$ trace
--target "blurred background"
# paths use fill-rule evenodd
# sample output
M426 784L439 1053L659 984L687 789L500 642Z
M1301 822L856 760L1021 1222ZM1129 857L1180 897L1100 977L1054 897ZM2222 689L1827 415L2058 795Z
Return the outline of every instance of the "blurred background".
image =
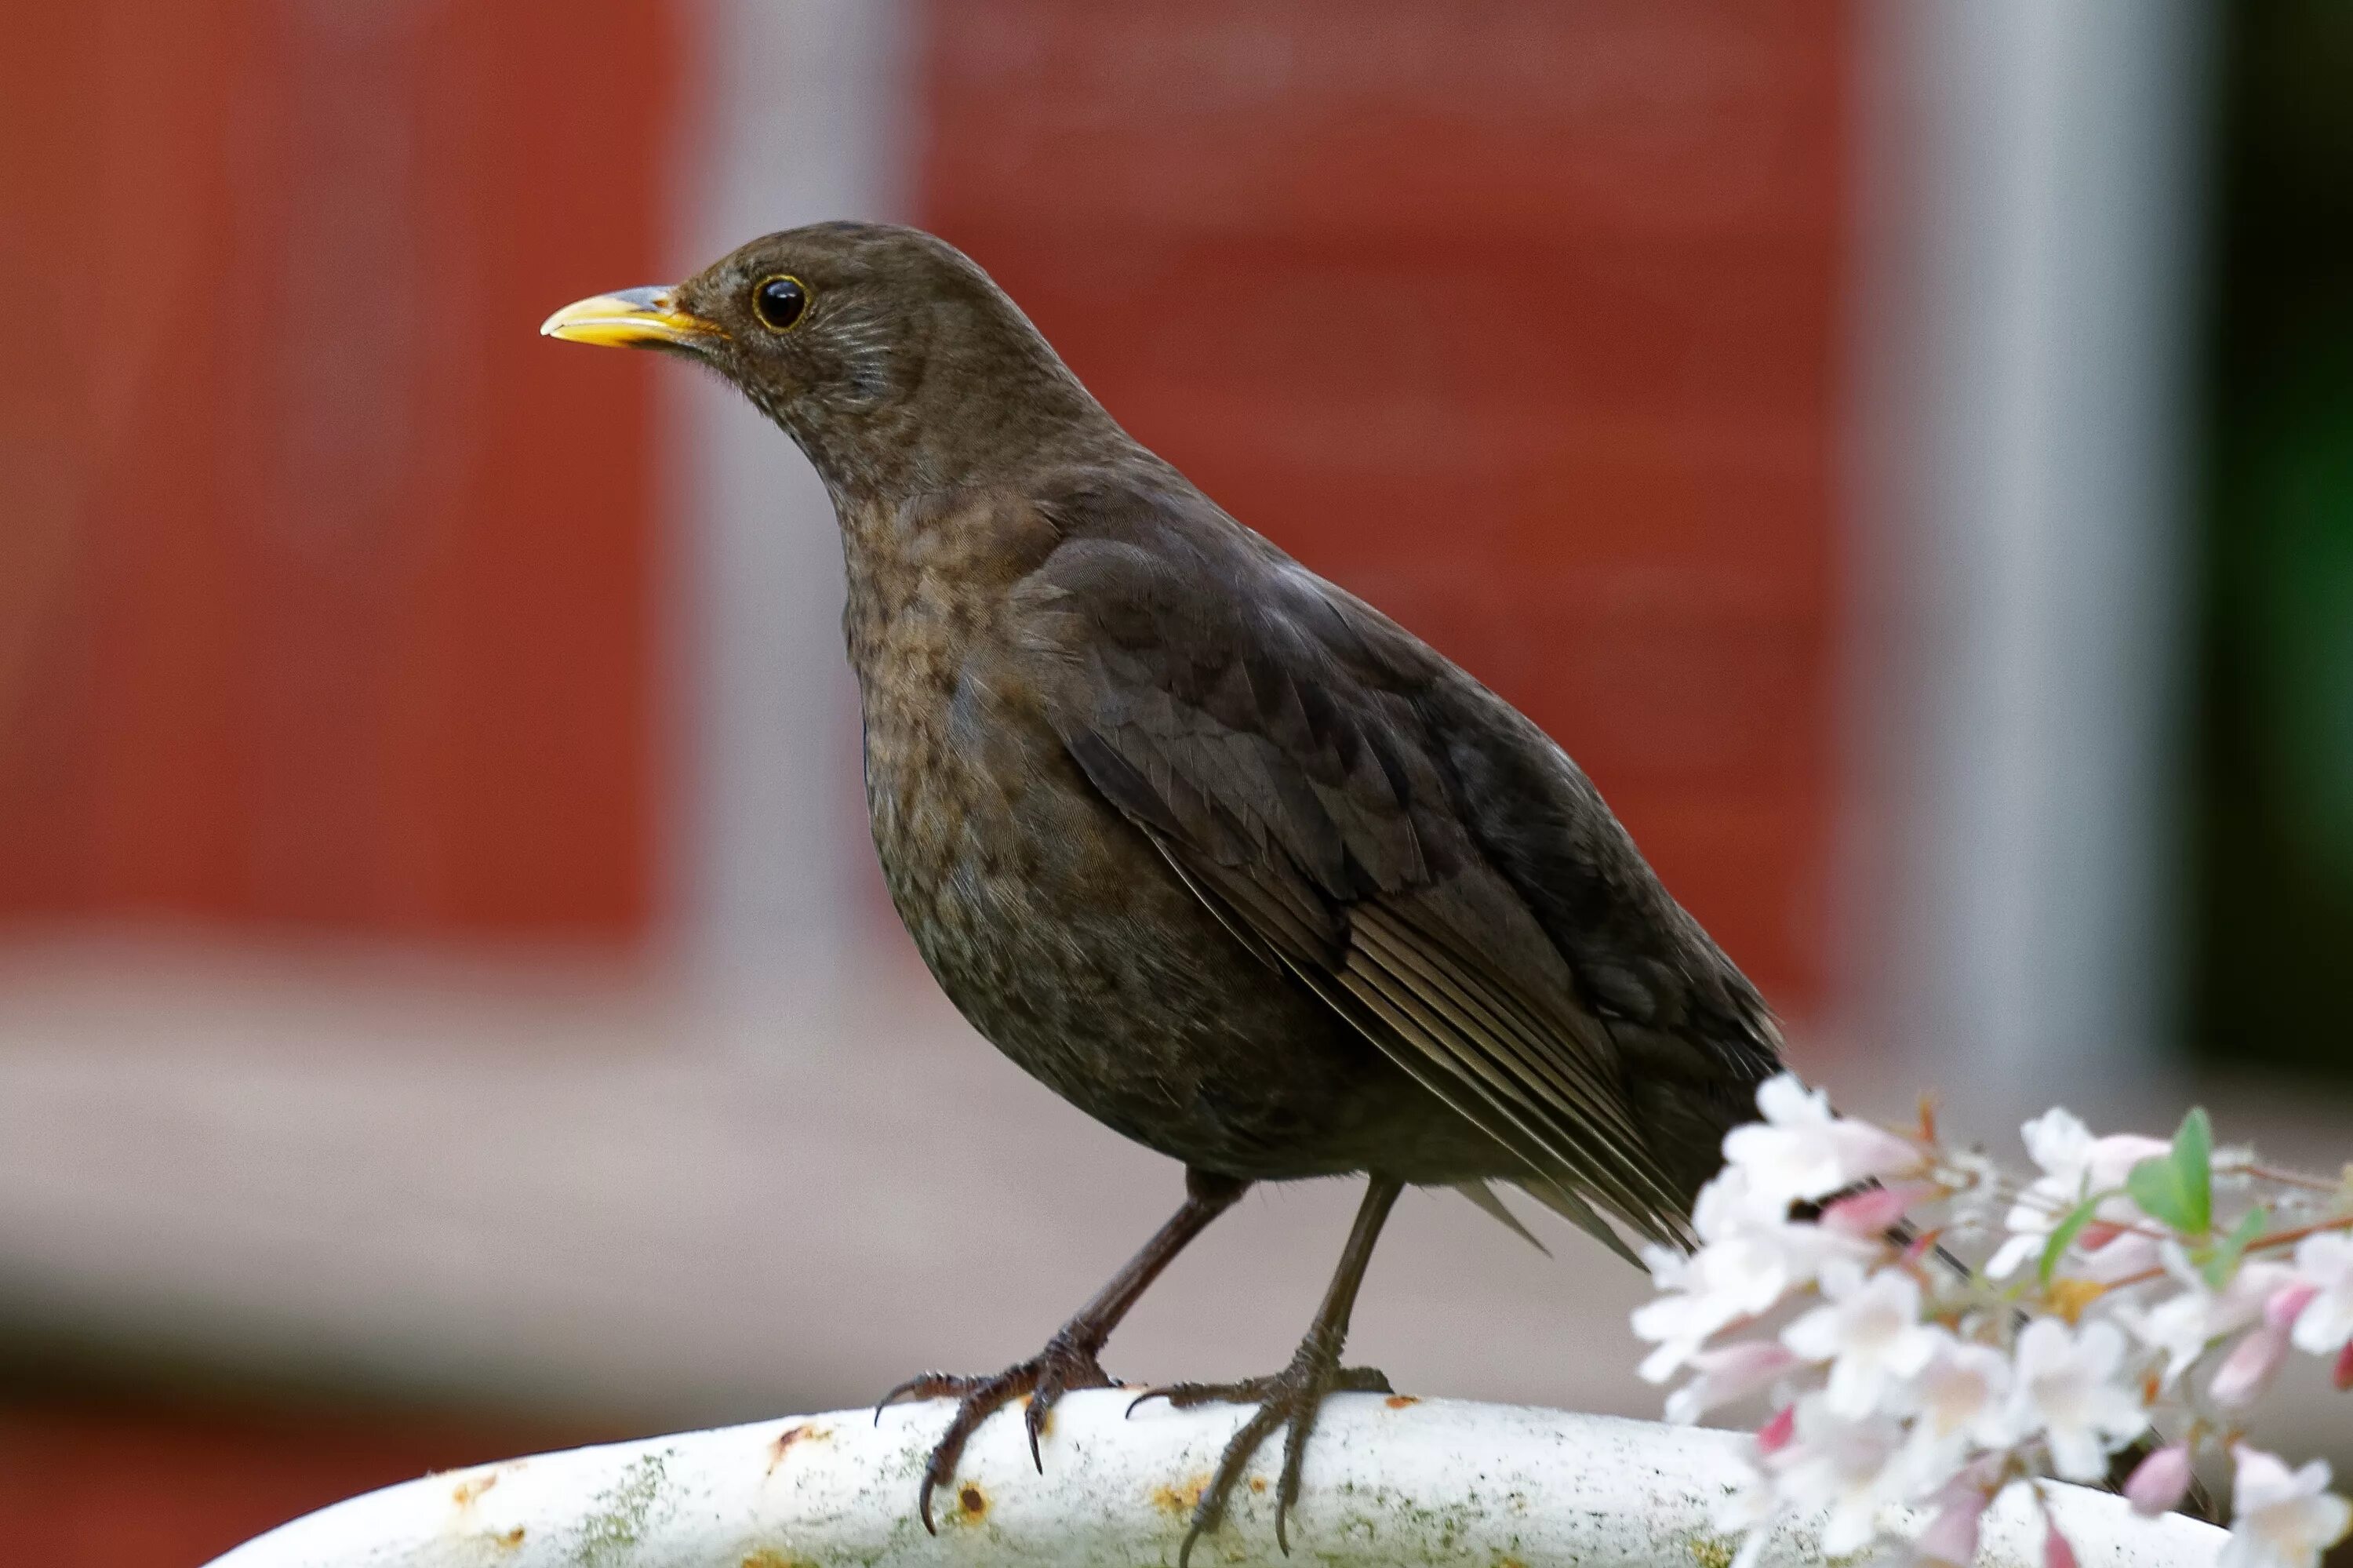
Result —
M2331 1168L2353 1150L2353 1057L2337 980L2353 936L2353 13L2329 0L1646 0L1088 5L1082 0L90 0L12 6L0 68L0 1531L28 1563L189 1565L285 1517L371 1485L533 1446L862 1402L918 1367L992 1369L1029 1351L1176 1202L1177 1170L1095 1126L1003 1063L947 1009L895 927L866 842L830 513L788 440L678 365L540 341L540 318L582 294L678 277L751 235L826 217L899 217L934 228L991 269L1119 418L1247 522L1424 634L1564 740L1690 906L1788 1016L1798 1062L1852 1107L1901 1115L1920 1088L2000 1149L2047 1103L2162 1131L2193 1096L2279 1159ZM1403 1203L1358 1318L1361 1353L1415 1391L1651 1413L1623 1319L1643 1286L1558 1230L1547 1261L1452 1198ZM1171 1272L1107 1357L1130 1378L1254 1372L1286 1356L1335 1256L1354 1195L1335 1184L1258 1194ZM2287 1390L2274 1435L2353 1466L2343 1400Z

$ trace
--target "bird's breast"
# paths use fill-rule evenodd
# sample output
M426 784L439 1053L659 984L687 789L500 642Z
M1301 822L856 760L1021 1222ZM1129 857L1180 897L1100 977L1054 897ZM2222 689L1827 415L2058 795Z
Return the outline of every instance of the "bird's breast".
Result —
M873 835L890 896L926 964L964 1015L1008 1057L1083 1110L1128 1136L1181 1159L1240 1174L1297 1175L1361 1168L1356 1145L1345 1136L1367 1116L1367 1050L1302 988L1253 959L1181 882L1148 839L1104 801L1069 757L1014 661L996 655L987 620L963 623L910 601L901 615L855 639L865 724L866 787Z

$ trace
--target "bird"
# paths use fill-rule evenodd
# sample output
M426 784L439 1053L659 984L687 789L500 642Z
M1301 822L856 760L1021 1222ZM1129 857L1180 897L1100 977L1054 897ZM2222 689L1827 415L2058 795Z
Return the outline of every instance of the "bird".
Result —
M845 551L844 639L860 696L866 803L888 894L929 970L977 1033L1080 1110L1185 1167L1185 1199L1163 1227L1029 1359L992 1375L920 1374L883 1397L957 1401L917 1489L923 1524L981 1423L1021 1398L1034 1464L1050 1410L1069 1391L1115 1386L1099 1357L1121 1319L1183 1248L1256 1183L1363 1175L1366 1187L1328 1288L1290 1363L1271 1375L1145 1388L1135 1399L1251 1406L1192 1509L1179 1562L1223 1521L1235 1488L1268 1438L1283 1434L1274 1531L1284 1552L1315 1415L1329 1393L1390 1391L1380 1372L1342 1364L1351 1312L1386 1218L1406 1187L1454 1188L1517 1230L1493 1183L1512 1183L1631 1262L1638 1248L1689 1248L1694 1200L1782 1056L1780 1027L1759 992L1662 884L1588 778L1540 726L1399 624L1239 522L1116 421L983 268L944 240L909 226L828 221L754 238L681 283L593 296L554 313L546 336L683 355L719 374L798 446L829 493Z

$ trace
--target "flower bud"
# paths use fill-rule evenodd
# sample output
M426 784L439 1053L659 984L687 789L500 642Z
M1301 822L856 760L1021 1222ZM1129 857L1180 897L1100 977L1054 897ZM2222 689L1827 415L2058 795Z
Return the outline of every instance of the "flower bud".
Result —
M1970 1568L1978 1557L1982 1517L1991 1503L1990 1493L1964 1478L1947 1485L1937 1496L1938 1510L1913 1543L1916 1559L1941 1568Z
M1794 1434L1795 1404L1783 1407L1758 1430L1756 1440L1759 1453L1768 1456L1788 1446Z
M1871 1188L1838 1200L1822 1212L1820 1222L1824 1227L1865 1240L1878 1239L1903 1219L1911 1203L1919 1200L1927 1190L1916 1184Z
M2125 1485L2125 1494L2136 1512L2148 1518L2175 1510L2187 1494L2192 1477L2191 1457L2187 1445L2178 1443L2155 1449L2137 1465Z
M2340 1353L2334 1369L2332 1381L2336 1389L2342 1392L2353 1389L2353 1342L2348 1342Z
M2227 1406L2243 1406L2251 1403L2262 1393L2286 1357L2290 1342L2287 1330L2266 1325L2245 1335L2225 1358L2210 1384L2210 1393L2217 1404Z
M1706 1411L1766 1389L1784 1372L1799 1364L1798 1357L1777 1340L1739 1341L1693 1354L1689 1364L1701 1375L1670 1396L1665 1405L1668 1421L1680 1425L1695 1421Z
M2319 1295L2318 1287L2306 1281L2295 1280L2280 1287L2270 1295L2264 1304L2263 1319L2267 1327L2284 1331L2291 1330L2306 1307Z
M2043 1548L2043 1568L2078 1568L2078 1561L2070 1542L2058 1528L2056 1522L2046 1516L2046 1532Z

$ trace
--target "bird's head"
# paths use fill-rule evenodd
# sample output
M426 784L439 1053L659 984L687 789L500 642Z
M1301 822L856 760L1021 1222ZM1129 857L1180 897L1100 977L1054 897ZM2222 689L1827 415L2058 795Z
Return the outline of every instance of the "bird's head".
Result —
M992 467L1075 437L1098 440L1117 429L1018 309L978 267L950 245L921 230L884 224L826 223L769 235L742 246L681 283L596 296L559 310L542 325L543 334L591 344L649 347L691 356L723 376L800 444L838 497L881 498L990 478Z

